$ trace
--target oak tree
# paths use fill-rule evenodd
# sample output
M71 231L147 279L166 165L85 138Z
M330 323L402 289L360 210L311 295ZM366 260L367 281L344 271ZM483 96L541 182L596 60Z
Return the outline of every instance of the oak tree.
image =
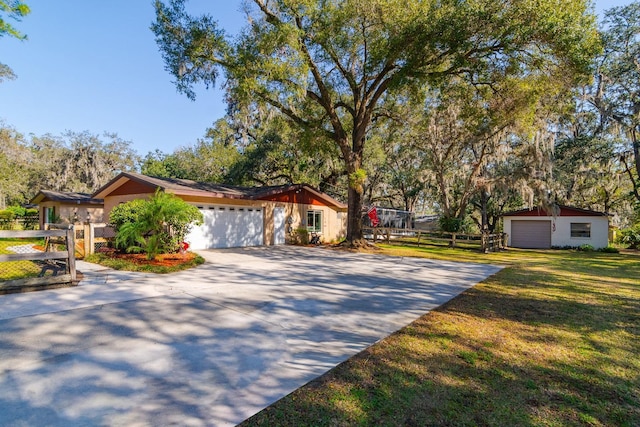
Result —
M390 94L408 93L427 84L440 82L454 76L467 79L478 85L490 85L494 79L514 74L543 73L556 79L586 75L598 42L593 16L588 12L588 0L498 0L459 1L455 0L251 0L247 5L248 24L237 37L229 37L211 15L196 17L187 14L184 0L172 0L167 3L156 0L156 20L152 26L169 72L175 77L177 88L189 96L195 96L194 83L212 85L224 74L232 105L241 109L260 104L269 106L315 137L331 141L338 147L348 178L348 211L347 242L356 245L362 238L361 216L366 172L363 168L368 132L385 103L403 99Z

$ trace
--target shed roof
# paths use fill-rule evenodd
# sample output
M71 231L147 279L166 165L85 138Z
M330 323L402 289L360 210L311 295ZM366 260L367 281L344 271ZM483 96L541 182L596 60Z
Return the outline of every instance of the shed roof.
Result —
M502 215L503 217L508 216L540 217L541 216L609 216L605 213L562 205L556 205L547 210L542 207L535 207L528 209L524 209L508 212Z

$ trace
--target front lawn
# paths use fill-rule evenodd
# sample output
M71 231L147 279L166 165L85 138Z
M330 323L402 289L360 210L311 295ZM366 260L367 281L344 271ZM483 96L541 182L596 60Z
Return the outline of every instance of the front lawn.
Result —
M0 281L28 278L37 276L41 271L41 266L31 261L13 261L9 262L0 262ZM10 247L28 245L38 245L42 246L44 244L42 239L28 239L22 238L18 239L10 238L2 238L0 241L0 254L13 254L17 252L6 249Z
M382 245L384 252L396 256L416 256L457 261L498 263L507 268L344 363L244 422L242 426L378 426L640 426L640 256L566 251L513 250L490 254L447 248L414 248Z

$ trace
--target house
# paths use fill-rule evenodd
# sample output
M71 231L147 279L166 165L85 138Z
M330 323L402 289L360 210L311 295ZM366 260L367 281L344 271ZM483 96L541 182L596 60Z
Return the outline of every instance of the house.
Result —
M107 222L111 211L117 205L131 200L149 198L158 189L175 195L195 206L203 213L204 225L194 227L186 239L192 249L203 249L271 245L280 245L293 239L298 229L317 232L325 242L336 241L345 236L347 206L305 184L257 187L238 187L221 184L205 183L182 179L159 178L124 171L94 193L92 197L103 199L105 218Z
M39 213L39 222L41 230L45 228L45 224L59 222L72 224L79 223L94 223L103 221L103 200L84 193L68 192L62 192L46 190L41 190L35 197L31 199L30 204L38 205Z
M553 208L553 212L548 212L541 208L526 209L503 214L503 228L508 237L508 246L518 248L528 248L545 249L553 247L577 247L587 244L597 249L608 246L609 220L607 214L589 210L557 205Z

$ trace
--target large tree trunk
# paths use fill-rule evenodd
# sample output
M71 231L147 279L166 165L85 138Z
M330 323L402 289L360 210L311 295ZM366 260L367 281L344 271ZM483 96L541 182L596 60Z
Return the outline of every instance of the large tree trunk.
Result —
M346 244L350 247L362 247L368 244L363 238L362 227L362 211L364 196L364 186L366 177L366 173L361 169L363 156L365 139L366 123L362 122L354 130L352 138L352 151L343 150L348 174L348 208L347 229ZM346 143L341 146L345 147Z
M353 188L350 185L348 193L347 243L351 246L358 246L363 239L362 226L362 217L363 195L361 190Z

